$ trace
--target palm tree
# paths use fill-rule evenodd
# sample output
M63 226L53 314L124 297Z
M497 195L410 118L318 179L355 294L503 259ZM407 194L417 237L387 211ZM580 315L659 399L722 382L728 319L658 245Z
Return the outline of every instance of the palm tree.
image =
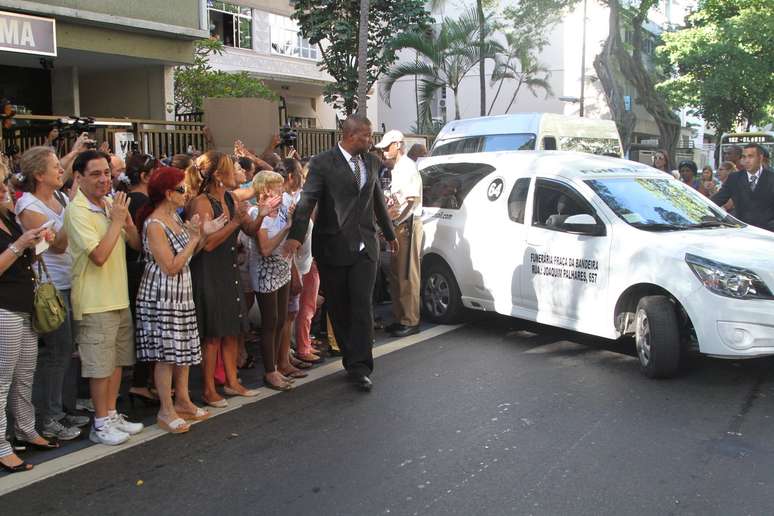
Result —
M483 59L492 59L503 50L502 46L492 38L491 34L487 34L483 47L469 44L470 39L477 37L479 26L476 12L469 10L456 20L445 17L439 29L426 33L404 33L395 38L393 43L397 49L413 49L420 57L413 62L400 63L387 72L382 88L382 96L389 106L392 86L400 79L409 76L415 76L420 78L417 90L419 99L417 119L418 128L428 127L431 119L431 103L441 88L448 87L454 94L455 119L460 119L459 97L458 93L463 78Z
M360 13L358 43L357 68L358 74L357 103L357 115L366 116L367 112L368 68L367 56L369 28L368 25L368 18L369 0L360 0Z
M531 53L529 48L523 44L516 34L510 32L505 34L507 45L505 51L495 56L495 65L490 84L492 85L499 83L495 94L486 114L490 115L506 80L513 80L517 82L509 103L504 113L509 111L523 86L527 87L535 97L539 89L544 91L546 98L554 94L549 82L550 72L546 67L539 63Z

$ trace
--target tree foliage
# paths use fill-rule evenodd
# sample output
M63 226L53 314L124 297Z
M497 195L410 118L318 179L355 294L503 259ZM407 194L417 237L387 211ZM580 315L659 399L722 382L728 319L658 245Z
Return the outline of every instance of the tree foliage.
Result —
M360 23L360 0L296 0L293 18L298 22L304 37L308 38L311 44L318 45L322 58L320 68L330 74L337 81L325 86L325 100L348 115L356 111L358 102L357 96L358 80L358 34ZM422 0L370 0L368 13L367 78L368 89L394 63L397 57L393 41L399 34L422 32L433 22Z
M771 120L774 104L774 6L770 0L702 0L693 14L689 15L686 28L664 35L665 45L659 49L660 54L674 67L675 76L661 83L657 87L676 105L686 105L720 131L728 131L737 124L764 124Z
M416 76L420 78L418 87L419 109L417 127L423 130L431 125L431 105L436 95L442 88L447 87L454 93L455 111L455 118L460 119L459 97L458 93L462 80L483 59L493 59L499 53L504 51L503 47L494 39L491 22L491 15L486 19L484 25L486 33L483 48L479 45L471 45L470 42L478 40L479 22L475 7L464 12L458 19L444 18L439 28L423 32L404 33L395 39L394 44L396 48L415 50L420 58L415 61L400 63L388 71L382 86L382 96L389 105L391 101L391 92L395 83L403 77Z
M201 111L204 98L220 98L227 97L275 99L276 95L258 79L245 72L231 73L213 69L209 62L209 57L214 54L221 55L224 50L223 43L216 39L208 39L195 42L194 59L192 64L175 68L174 77L175 85L174 90L175 108L177 113Z

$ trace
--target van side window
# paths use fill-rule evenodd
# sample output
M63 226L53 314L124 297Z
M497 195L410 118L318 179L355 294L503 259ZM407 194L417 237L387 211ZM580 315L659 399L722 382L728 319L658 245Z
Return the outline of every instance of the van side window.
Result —
M532 226L559 231L567 231L563 224L570 215L588 214L598 220L593 207L579 194L569 186L555 181L544 179L537 179L534 196L532 218Z
M541 146L543 150L557 150L557 145L556 138L551 136L545 136L542 140L542 144Z
M513 150L534 150L536 138L534 134L526 133L518 133L514 134L490 135L484 136L482 152L489 152Z
M432 156L466 153L472 153L479 152L482 138L479 136L472 136L468 137L463 137L455 139L445 140L438 143L433 149Z
M520 178L515 183L508 200L508 206L509 218L513 221L522 224L524 223L524 219L530 182L530 178Z
M423 206L449 209L459 209L468 193L482 179L496 169L491 165L476 163L448 163L425 167L421 172L423 187Z

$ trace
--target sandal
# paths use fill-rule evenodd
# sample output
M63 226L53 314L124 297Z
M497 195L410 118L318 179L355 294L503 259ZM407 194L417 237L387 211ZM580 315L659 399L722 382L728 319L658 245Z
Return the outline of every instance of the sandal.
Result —
M177 411L178 416L186 420L197 421L201 421L205 420L210 417L210 413L202 408L197 406L195 412L185 411Z
M291 365L299 369L310 369L314 366L310 363L306 362L296 359L294 358L296 357L291 357L290 360Z
M282 392L288 391L294 388L290 383L274 384L270 382L264 377L264 386L270 389Z
M25 441L20 441L28 448L40 451L45 451L52 450L60 448L60 443L54 440L46 441L46 444L42 444Z
M308 354L304 355L296 354L296 358L301 361L312 364L317 364L323 362L324 360L323 358L313 353Z
M23 461L15 466L9 466L1 462L0 463L0 467L1 465L3 470L9 473L16 473L28 471L33 469L33 465Z
M157 416L157 422L160 428L170 433L176 434L188 432L190 429L190 425L186 421L179 417L176 418L170 422L166 421Z
M295 370L288 373L283 373L285 372L280 371L284 376L289 378L292 379L297 379L304 378L308 377L308 373L299 370Z

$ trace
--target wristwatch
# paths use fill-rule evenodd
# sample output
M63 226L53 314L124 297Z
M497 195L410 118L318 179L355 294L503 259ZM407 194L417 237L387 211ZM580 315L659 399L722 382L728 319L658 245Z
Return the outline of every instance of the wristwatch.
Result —
M17 258L22 256L23 252L18 249L15 245L16 244L12 243L8 245L8 249L12 251Z

